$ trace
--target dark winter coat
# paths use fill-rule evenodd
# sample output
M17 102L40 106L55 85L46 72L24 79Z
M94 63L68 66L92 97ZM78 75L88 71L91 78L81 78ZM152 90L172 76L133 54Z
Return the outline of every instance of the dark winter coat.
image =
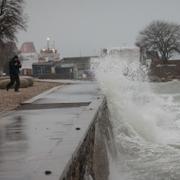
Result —
M9 65L9 74L13 76L14 74L14 76L19 75L20 70L19 69L21 68L21 64L17 56L16 56L10 60Z

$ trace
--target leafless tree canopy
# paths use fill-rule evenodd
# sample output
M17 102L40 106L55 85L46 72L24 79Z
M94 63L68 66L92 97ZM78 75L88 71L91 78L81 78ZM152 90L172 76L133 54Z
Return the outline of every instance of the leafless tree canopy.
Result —
M142 31L141 31L137 39L136 44L138 46L141 48L143 48L147 51L157 52L159 55L160 59L164 61L165 62L167 62L169 58L171 58L173 53L176 52L180 52L180 25L178 25L174 23L170 23L162 21L155 21L151 23Z
M23 10L24 0L0 0L0 37L0 41L6 43L4 42L11 41L15 41L16 39L16 34L18 31L19 30L25 30L26 28L26 19L23 13Z
M18 51L17 50L15 42L17 40L16 35L16 33L20 30L25 30L26 28L26 18L23 13L24 0L0 0L0 74L2 70L3 71L7 63L14 53Z

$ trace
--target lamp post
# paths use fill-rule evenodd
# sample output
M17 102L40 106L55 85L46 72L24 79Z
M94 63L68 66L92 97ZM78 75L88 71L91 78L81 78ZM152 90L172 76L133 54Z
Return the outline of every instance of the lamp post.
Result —
M51 38L47 37L47 48L49 51L50 46L49 48L50 44L49 46L50 39Z

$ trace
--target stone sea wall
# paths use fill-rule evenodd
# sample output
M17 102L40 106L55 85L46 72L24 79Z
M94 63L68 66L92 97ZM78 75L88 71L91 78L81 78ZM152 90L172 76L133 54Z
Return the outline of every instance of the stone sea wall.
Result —
M112 127L111 126L107 104L105 99L104 99L101 104L98 108L95 116L93 120L92 118L92 123L86 134L82 143L79 147L80 147L74 155L73 153L72 159L70 165L68 165L60 179L61 180L108 180L109 174L109 172L108 151L113 151L113 139Z

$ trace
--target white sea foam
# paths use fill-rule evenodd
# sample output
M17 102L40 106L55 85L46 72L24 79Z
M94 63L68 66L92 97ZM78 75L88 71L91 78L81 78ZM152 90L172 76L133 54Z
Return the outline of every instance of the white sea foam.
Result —
M119 153L119 159L117 163L117 172L115 168L111 168L111 180L113 176L119 177L126 176L130 179L145 180L160 180L173 179L180 180L180 149L179 151L180 143L180 119L179 121L180 113L178 107L180 107L180 102L175 101L174 94L176 91L176 97L178 93L176 87L180 87L180 83L176 81L169 83L149 83L146 73L146 69L141 67L137 59L129 61L129 56L120 55L118 56L107 56L102 58L96 59L96 77L104 94L106 95L111 115L111 120L114 126L115 140L117 144ZM113 162L111 167L115 167Z

